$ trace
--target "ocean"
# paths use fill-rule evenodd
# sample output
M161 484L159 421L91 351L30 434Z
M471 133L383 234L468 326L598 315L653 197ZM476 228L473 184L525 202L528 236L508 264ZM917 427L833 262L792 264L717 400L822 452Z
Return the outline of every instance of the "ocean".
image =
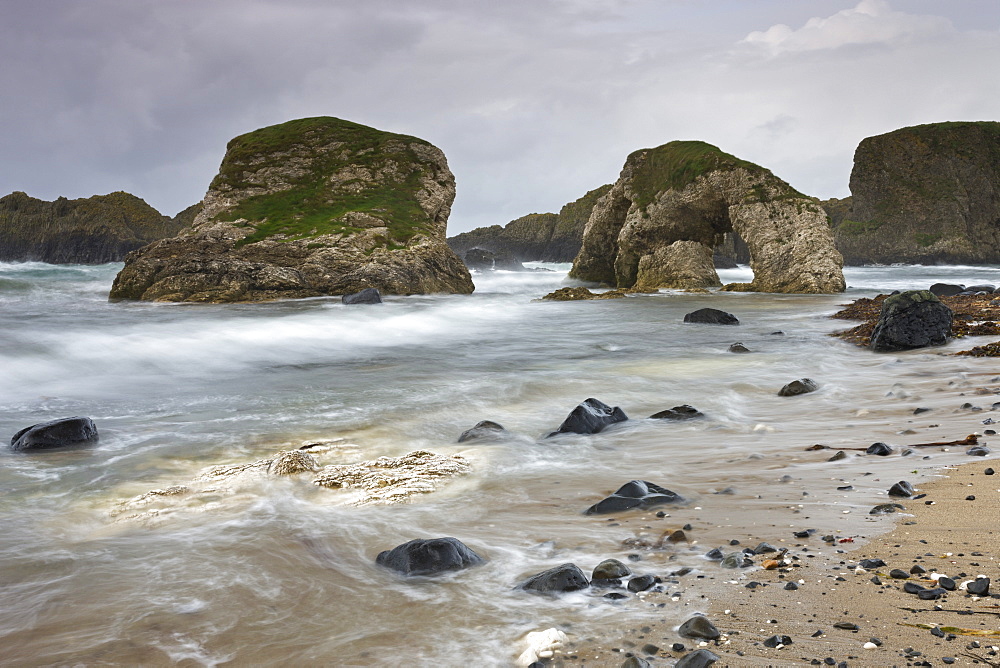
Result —
M792 486L769 498L784 477L805 500L780 520L792 527L857 532L885 480L915 468L969 459L960 451L894 458L865 495L844 501L833 483L873 465L859 457L831 475L827 456L804 451L809 444L861 448L880 440L902 445L929 435L959 440L990 416L992 398L975 391L1000 373L994 361L947 355L991 339L960 340L932 350L876 355L828 335L855 323L827 317L853 298L944 282L1000 284L1000 267L916 266L846 268L846 295L701 294L672 291L602 301L544 302L537 298L565 284L568 265L529 265L549 271L476 275L474 295L386 297L383 305L344 307L336 297L247 305L107 303L107 293L120 264L94 266L0 263L0 437L36 423L79 414L95 420L101 443L85 449L29 454L0 450L0 665L165 665L512 666L525 633L556 626L581 641L602 642L647 619L682 621L710 591L681 587L677 609L642 606L641 596L615 602L595 591L540 598L514 588L524 577L570 561L588 572L606 557L661 575L683 566L707 572L719 566L701 557L708 549L774 524ZM317 488L310 475L251 477L234 486L157 499L154 512L122 513L120 503L150 490L189 485L210 466L245 464L314 442L326 443L323 463L347 464L421 450L465 457L473 471L398 505L357 505L357 490ZM374 564L376 554L412 539L454 535L488 560L483 566L434 578L403 578ZM685 508L664 508L667 518L630 510L646 529L582 512L632 478L652 481L690 499ZM631 419L595 435L546 438L578 403L590 397L622 408ZM697 518L688 544L661 551L638 550L624 541ZM515 436L501 443L457 443L458 435L481 420L498 421ZM739 326L685 325L683 315L706 306L736 314ZM706 418L679 423L645 418L682 403L696 407ZM798 397L777 397L782 385L804 376L816 380L819 391ZM719 271L724 282L750 280L749 268ZM965 389L983 411L973 414L955 397ZM933 406L934 420L913 417L914 407ZM751 354L728 353L734 342L743 342Z

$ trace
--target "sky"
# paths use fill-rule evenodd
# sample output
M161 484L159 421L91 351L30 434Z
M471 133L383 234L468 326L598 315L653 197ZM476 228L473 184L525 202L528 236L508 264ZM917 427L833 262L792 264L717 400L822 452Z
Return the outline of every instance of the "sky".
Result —
M910 125L951 120L1000 120L1000 1L991 0L0 0L0 194L20 190L42 199L86 197L125 189L169 216L202 199L232 137L265 126L308 116L332 116L428 140L444 150L459 187L447 233L507 222L528 213L551 211L616 178L629 152L679 139L699 139L766 167L804 193L822 198L846 196L854 151L860 139Z

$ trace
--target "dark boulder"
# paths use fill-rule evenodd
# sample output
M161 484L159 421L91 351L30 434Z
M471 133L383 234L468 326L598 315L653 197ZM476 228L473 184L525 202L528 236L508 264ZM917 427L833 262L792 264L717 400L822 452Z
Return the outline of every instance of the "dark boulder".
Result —
M718 309L710 308L703 308L687 314L686 314L683 321L686 323L697 323L727 325L738 325L739 321L734 315Z
M482 564L485 560L457 539L449 537L430 539L415 539L389 550L378 553L375 563L408 576L431 575L462 569Z
M961 285L941 283L936 283L930 286L929 291L937 296L954 296L959 294L965 290L965 287Z
M784 397L795 396L816 391L819 388L816 382L808 378L803 378L791 382L782 387L777 395Z
M378 304L382 303L380 292L375 288L368 287L356 293L350 294L346 294L342 296L342 303L346 305L371 304Z
M562 433L593 434L598 433L611 424L628 420L627 415L618 407L613 408L594 398L588 398L574 409L555 432L549 434L550 437Z
M510 433L503 426L498 423L487 420L479 422L473 427L463 432L458 439L459 443L470 441L496 441L503 440L510 437Z
M915 492L913 487L908 481L899 481L892 486L888 491L888 495L894 497L900 497L907 498L912 496Z
M721 634L710 620L706 617L702 615L695 615L684 622L678 629L678 634L683 637L689 638L709 640L715 640L719 638Z
M588 587L589 583L585 575L575 564L565 563L532 576L517 586L519 589L539 593L553 593L577 591Z
M987 284L982 284L980 285L976 285L965 288L964 292L975 294L983 293L988 294L995 292L996 288L995 286Z
M606 559L597 565L592 572L592 580L599 580L618 579L629 576L631 572L627 565L616 559Z
M684 503L685 499L671 491L655 484L640 480L633 480L620 487L615 493L590 507L585 511L586 515L611 513L636 508L648 508L656 505L672 503Z
M684 420L703 417L705 415L689 405L682 405L658 412L650 416L651 419Z
M877 352L890 352L945 344L951 329L953 315L951 309L945 305L930 291L908 291L886 298L871 338L871 349Z
M892 447L882 442L874 443L866 449L866 454L881 456L889 456L892 452Z
M10 446L12 450L17 451L40 450L91 445L98 442L99 436L96 427L90 418L78 416L37 424L18 431L11 439Z
M630 592L636 593L648 590L656 584L656 578L652 575L647 574L635 577L629 580L627 588Z
M707 649L702 648L689 653L680 659L674 666L674 668L706 668L712 664L720 660L719 656Z

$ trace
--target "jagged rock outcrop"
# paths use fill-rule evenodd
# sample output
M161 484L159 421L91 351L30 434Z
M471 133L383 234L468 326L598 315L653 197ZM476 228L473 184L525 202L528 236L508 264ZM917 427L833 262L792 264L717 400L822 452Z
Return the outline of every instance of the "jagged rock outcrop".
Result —
M184 226L183 212L174 218L164 216L140 198L125 192L119 192L72 200L62 197L50 202L34 198L21 191L0 198L0 261L38 261L59 264L95 264L121 261L128 253L154 241L174 235Z
M385 294L470 293L474 290L469 272L445 242L446 225L455 193L455 182L442 151L424 140L382 131L328 116L295 120L242 135L229 142L224 159L191 226L173 238L161 240L129 255L112 288L110 299L209 302L246 302L352 293L371 287Z
M1000 264L1000 122L948 122L909 127L862 140L856 150L850 181L851 197L822 203L830 216L837 246L848 264L935 263L974 264Z
M656 148L637 151L629 156L618 181L595 205L570 277L626 288L695 288L721 285L712 263L712 252L728 232L735 232L746 244L755 278L751 284L731 284L727 289L787 293L831 293L845 290L841 257L834 247L825 214L815 200L799 193L768 170L728 154L702 141L675 141Z
M576 201L564 205L558 214L548 213L532 213L512 221L505 226L494 225L459 234L448 239L448 244L461 255L474 248L481 248L498 254L505 253L511 254L521 262L533 261L552 262L572 262L580 250L584 229L596 201L610 189L612 185L604 185L587 193Z

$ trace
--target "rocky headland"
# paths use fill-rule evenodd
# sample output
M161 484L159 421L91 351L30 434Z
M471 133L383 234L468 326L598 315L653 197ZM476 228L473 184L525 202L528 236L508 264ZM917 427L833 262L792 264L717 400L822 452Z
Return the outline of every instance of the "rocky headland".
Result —
M455 182L442 150L419 138L386 132L331 117L297 119L242 135L230 141L223 161L190 227L171 239L163 239L129 255L111 290L110 299L205 302L245 302L344 294L374 287L384 294L471 293L474 288L468 270L445 242L445 231L455 193Z
M610 189L612 185L605 185L588 192L582 197L563 206L559 213L533 213L514 220L504 226L497 225L479 228L459 234L447 240L452 249L461 255L474 248L479 248L498 254L510 255L522 262L536 261L547 262L572 262L578 253L582 244L583 232L596 201Z
M823 202L830 219L837 246L848 265L907 263L930 264L983 264L1000 263L1000 122L946 122L904 128L885 134L864 139L857 148L850 180L851 197Z
M54 201L40 200L18 191L0 198L0 261L37 261L55 264L96 264L122 261L128 253L157 240L176 235L189 221L190 208L172 218L164 216L140 198L125 192L118 192L71 200L61 196Z
M841 258L833 243L825 213L815 200L799 193L767 169L725 153L710 144L696 141L676 141L651 149L638 150L629 156L617 182L596 203L585 231L581 250L569 276L622 288L695 288L721 285L713 264L713 251L731 232L746 242L754 275L753 283L726 285L729 290L783 293L831 293L845 290Z

